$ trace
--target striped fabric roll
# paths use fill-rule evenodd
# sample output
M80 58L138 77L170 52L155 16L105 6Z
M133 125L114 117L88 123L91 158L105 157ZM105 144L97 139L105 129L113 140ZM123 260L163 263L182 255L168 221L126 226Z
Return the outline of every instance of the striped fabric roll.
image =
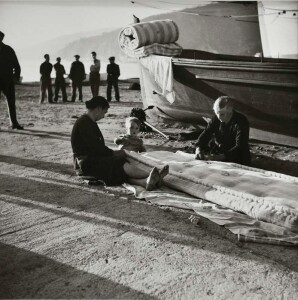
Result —
M171 56L176 56L180 55L183 49L179 44L175 43L163 44L159 44L155 43L150 45L141 47L137 49L134 51L136 56L138 57L142 57L147 56L154 54L154 55Z
M155 43L150 45L149 45L138 48L136 50L132 50L125 48L123 50L128 56L136 58L139 58L151 55L171 56L171 57L180 55L183 49L179 44L175 43L163 44L159 44Z
M149 45L154 43L165 44L174 42L178 40L179 36L179 32L178 27L175 22L169 19L165 20L159 20L148 22L139 23L130 25L124 28L120 31L119 38L119 42L120 48L124 51L125 47L130 50L134 50L143 46Z

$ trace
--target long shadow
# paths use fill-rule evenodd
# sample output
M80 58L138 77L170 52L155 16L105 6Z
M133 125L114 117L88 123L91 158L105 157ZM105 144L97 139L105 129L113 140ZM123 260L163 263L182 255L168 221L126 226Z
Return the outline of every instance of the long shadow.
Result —
M38 176L36 181L32 175L30 179L7 175L0 175L0 180L2 188L3 194L22 198L24 197L24 186L29 197L30 202L15 200L7 200L18 205L35 209L38 209L59 215L94 224L101 224L126 231L131 231L137 234L152 237L156 239L167 240L174 243L207 249L212 252L221 253L232 256L239 256L239 250L236 246L234 251L226 251L227 248L231 249L230 243L242 247L243 244L237 242L237 237L225 229L207 220L203 220L200 226L194 226L188 223L187 219L191 214L189 211L175 210L168 211L155 206L148 205L144 202L138 201L130 201L134 198L123 200L121 198L121 192L110 194L101 187L96 194L93 189L87 190L80 185L75 187L73 183L69 184L61 185L61 181ZM297 254L297 250L290 247L274 246L269 245L266 249L270 247L270 257L264 250L260 250L261 257L265 256L290 268L298 271L298 261L294 263L293 257ZM5 157L7 161L23 166L33 167L37 164L41 170L40 163L33 160L9 158ZM43 169L53 171L54 168L57 172L63 170L63 165L42 162ZM59 208L54 209L55 206L73 209L71 213ZM80 211L82 211L92 214L92 216L76 214ZM257 251L262 248L250 245L249 248ZM249 257L249 254L246 249L242 255ZM262 258L254 257L255 260L265 261ZM45 204L53 205L49 209ZM0 161L3 161L3 156L0 156ZM279 255L282 251L285 255ZM69 175L69 171L65 174Z
M51 135L55 135L59 136L66 137L70 138L70 133L66 133L53 131L46 131L42 130L30 129L25 128L26 132L39 133L43 133Z
M35 253L12 246L0 243L0 298L5 299L32 299L34 298L41 299L109 299L113 298L138 299L157 299L157 298L133 289L129 287L112 281L107 279L75 268Z
M15 134L24 135L29 135L38 137L42 138L51 139L56 139L63 140L67 141L70 140L70 135L65 135L65 136L60 134L43 131L41 131L29 130L25 128L24 130L0 130L3 132Z
M74 173L73 166L69 164L62 164L37 160L28 159L9 156L4 155L0 155L0 162L4 162L7 163L21 166L34 168L40 170L46 170L66 175L74 175Z

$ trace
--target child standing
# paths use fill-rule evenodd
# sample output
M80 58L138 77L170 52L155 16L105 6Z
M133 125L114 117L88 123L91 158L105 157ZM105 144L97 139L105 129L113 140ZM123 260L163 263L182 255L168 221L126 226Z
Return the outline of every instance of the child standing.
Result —
M114 143L118 145L119 145L119 149L123 149L131 151L140 152L146 152L146 150L143 144L143 140L139 137L138 136L140 129L141 123L139 119L135 117L130 117L126 119L125 128L126 126L126 134L120 135L119 137L115 138Z

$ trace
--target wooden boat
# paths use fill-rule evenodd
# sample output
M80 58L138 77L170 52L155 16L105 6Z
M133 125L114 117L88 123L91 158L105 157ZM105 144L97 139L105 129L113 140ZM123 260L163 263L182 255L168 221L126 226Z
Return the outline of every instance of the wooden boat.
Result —
M226 95L234 99L235 108L246 115L250 121L251 129L250 134L251 138L281 144L298 147L298 59L296 28L292 31L287 27L287 32L276 31L276 37L273 32L268 30L268 26L272 24L278 14L279 26L286 22L287 26L295 27L297 23L297 16L291 6L283 10L284 3L275 4L267 9L271 9L276 13L275 17L270 10L267 15L263 14L264 8L260 2L258 6L262 20L260 29L262 37L262 43L266 39L263 53L270 56L273 52L277 57L265 58L261 56L254 58L254 54L226 55L217 54L206 51L199 49L184 50L180 56L172 59L173 77L173 90L175 94L175 99L173 103L169 102L159 91L160 87L146 68L141 66L141 79L142 95L145 108L152 105L156 108L148 111L148 115L154 119L176 121L201 126L206 125L206 118L213 116L213 103L219 96ZM285 40L290 39L296 41L290 43L292 48L285 46ZM255 30L252 26L248 25L250 31ZM242 38L244 30L241 35L235 38ZM278 48L278 43L283 47ZM224 27L221 31L224 35ZM259 40L255 40L256 46ZM270 18L267 23L266 17ZM274 39L274 44L270 42Z
M173 87L175 95L175 100L172 104L168 101L158 92L159 88L154 80L150 80L150 74L145 71L143 78L146 82L142 84L142 91L144 106L154 105L156 109L148 111L149 116L198 125L206 125L205 120L213 115L213 103L219 96L228 95L234 100L235 109L240 111L248 117L251 125L251 138L298 147L298 60L276 59L268 59L212 54L200 51L184 51L180 57L172 59L174 76ZM197 57L192 60L188 57Z

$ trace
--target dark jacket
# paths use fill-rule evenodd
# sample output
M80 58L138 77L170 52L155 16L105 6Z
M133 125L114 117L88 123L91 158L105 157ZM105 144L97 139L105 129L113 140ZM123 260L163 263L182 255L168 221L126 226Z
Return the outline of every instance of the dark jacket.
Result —
M0 47L0 78L6 80L11 80L15 78L18 81L20 78L21 69L16 55L14 50L9 46L3 43Z
M51 77L51 74L53 66L50 62L44 61L46 62L44 62L40 65L40 69L41 79L47 79Z
M117 80L120 75L120 70L119 65L115 64L116 63L112 63L107 65L107 80L110 81Z
M113 156L113 150L105 146L104 138L96 122L92 121L89 116L86 114L77 119L74 125L71 136L71 143L73 151L74 157L102 158L108 156Z
M69 72L69 77L71 80L80 82L86 79L85 68L83 63L79 61L74 61L71 65L70 74Z
M59 63L55 63L57 64L54 64L54 68L56 72L56 79L64 79L65 69L63 65Z
M246 117L242 114L234 110L231 120L226 124L220 122L218 118L214 116L206 128L201 134L198 139L196 146L204 150L208 149L208 144L213 138L215 142L215 146L219 151L217 152L224 154L226 162L233 162L246 165L249 165L251 158L249 148L249 123Z

